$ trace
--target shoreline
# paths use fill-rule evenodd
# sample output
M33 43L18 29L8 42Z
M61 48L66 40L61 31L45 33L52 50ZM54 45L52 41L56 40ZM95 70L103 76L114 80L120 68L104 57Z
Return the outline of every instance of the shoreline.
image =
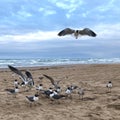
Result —
M13 65L10 66L13 66L19 69L40 69L53 68L64 67L68 67L72 66L70 67L75 66L89 66L90 64L90 66L94 65L92 66L97 65L120 65L120 63L92 63L88 64L87 63L83 64L68 64L54 65L47 65L41 66L43 65L39 66L24 66L26 67L19 66L17 67ZM10 68L4 67L6 68L2 67L4 68L0 68L0 72L2 70L7 70Z
M51 66L57 66L72 65L81 64L79 65L84 64L120 64L120 58L43 58L45 59L39 58L40 59L36 58L38 59L34 58L30 58L32 59L0 59L0 68L7 68L7 65L11 65L19 67L41 67L48 66L46 67Z

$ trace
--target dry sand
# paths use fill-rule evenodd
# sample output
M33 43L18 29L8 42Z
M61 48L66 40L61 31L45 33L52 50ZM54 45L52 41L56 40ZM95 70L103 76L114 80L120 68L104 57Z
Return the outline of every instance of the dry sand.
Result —
M28 95L34 95L35 91L35 88L32 88L32 90L28 92L22 92L22 91L18 94L16 98L15 99L12 95L8 95L6 91L4 90L7 88L13 88L13 82L16 78L20 81L17 74L16 76L12 76L12 72L8 69L0 69L0 120L120 120L120 64L94 64L90 65L75 65L57 66L47 67L25 68L17 68L23 71L24 73L24 70L29 70L32 74L36 85L40 84L38 83L43 83L45 89L49 88L51 85L50 81L46 78L44 78L41 81L37 78L45 74L52 76L55 80L59 79L63 79L60 83L61 88L62 86L62 93L64 93L65 88L69 85L76 85L85 89L85 93L84 98L83 100L80 100L77 93L77 89L72 95L72 99L68 98L67 99L63 98L59 100L59 103L51 100L43 96L40 96L40 98L37 104L30 107L27 101L25 96ZM112 81L113 85L113 87L111 93L108 93L108 89L106 88L106 84L108 81Z

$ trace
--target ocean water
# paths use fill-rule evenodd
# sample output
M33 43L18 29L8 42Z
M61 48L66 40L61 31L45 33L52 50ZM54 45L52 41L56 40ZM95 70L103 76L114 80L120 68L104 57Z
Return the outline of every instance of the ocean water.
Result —
M108 59L104 58L84 58L86 59L82 58L34 58L36 59L32 58L28 58L30 59L0 59L0 68L7 68L9 64L10 65L18 67L28 67L43 66L52 66L61 65L76 64L103 64L110 63L108 64L116 63L120 63L120 58L106 58Z

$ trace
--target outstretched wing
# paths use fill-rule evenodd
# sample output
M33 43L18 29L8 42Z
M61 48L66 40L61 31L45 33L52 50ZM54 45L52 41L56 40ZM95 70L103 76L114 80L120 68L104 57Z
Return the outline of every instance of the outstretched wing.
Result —
M33 79L32 74L28 71L25 72L25 73L28 78Z
M76 31L75 30L68 28L67 28L63 30L58 33L58 36L63 36L67 35L72 34Z
M28 82L31 83L29 84L33 86L34 85L34 81L32 75L29 71L26 71L25 73L28 79Z
M27 81L26 80L26 77L23 75L21 71L14 67L10 65L8 65L9 69L20 76L23 82Z
M97 35L95 32L88 28L86 28L82 30L79 30L79 34L82 35L86 35L94 37L98 36Z
M55 84L54 81L55 80L51 77L47 75L43 74L43 76L44 76L50 80L53 85Z

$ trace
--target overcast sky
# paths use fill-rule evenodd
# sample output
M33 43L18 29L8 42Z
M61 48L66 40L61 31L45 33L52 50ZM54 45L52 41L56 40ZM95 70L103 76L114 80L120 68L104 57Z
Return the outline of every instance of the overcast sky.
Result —
M75 57L120 57L120 0L62 0L7 0L0 0L0 57L9 55L13 56L16 54L20 55L22 54L26 56L25 54L36 56L38 57L43 56L50 56L67 57L71 56L71 54ZM76 40L73 36L67 36L61 37L57 36L57 33L67 27L75 29L82 29L86 27L92 29L97 33L97 37L93 38L94 37L82 37Z

